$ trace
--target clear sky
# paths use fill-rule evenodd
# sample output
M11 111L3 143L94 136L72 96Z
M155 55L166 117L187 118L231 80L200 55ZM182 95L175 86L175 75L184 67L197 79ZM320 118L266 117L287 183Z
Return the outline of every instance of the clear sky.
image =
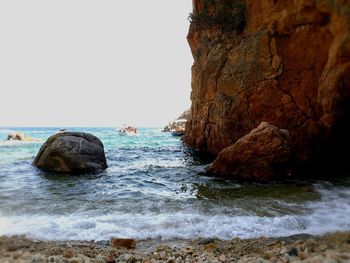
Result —
M0 126L119 126L125 123L141 126L162 126L190 107L190 68L193 61L186 39L189 24L187 17L191 10L192 1L188 0L93 0L10 0L0 2Z

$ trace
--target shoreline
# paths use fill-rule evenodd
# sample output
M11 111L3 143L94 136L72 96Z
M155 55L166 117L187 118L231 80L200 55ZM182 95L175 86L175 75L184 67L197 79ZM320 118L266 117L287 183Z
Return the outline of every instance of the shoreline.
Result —
M91 262L101 263L106 262L110 263L117 262L151 263L162 262L174 263L185 262L257 262L330 262L350 262L350 231L345 231L316 236L305 234L299 234L286 237L272 238L264 237L244 240L237 238L229 240L207 239L184 240L178 239L164 241L159 239L141 240L136 240L136 248L128 249L114 246L108 241L81 241L77 240L59 241L40 240L28 238L24 236L0 236L0 263L22 262L79 263Z

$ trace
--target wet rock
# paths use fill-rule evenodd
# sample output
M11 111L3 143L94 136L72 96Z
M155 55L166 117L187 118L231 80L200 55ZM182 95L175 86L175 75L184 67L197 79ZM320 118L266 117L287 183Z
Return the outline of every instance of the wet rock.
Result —
M235 178L250 179L262 181L271 179L277 176L289 176L286 174L278 174L278 170L283 166L285 166L290 154L290 136L288 131L277 128L277 127L266 122L262 122L256 129L254 129L248 134L240 139L234 144L226 148L220 152L217 158L210 166L207 172L209 174L215 174L231 176Z
M194 60L192 70L191 117L186 127L185 142L201 152L215 155L247 134L258 124L264 121L289 131L292 137L291 146L296 162L309 162L322 151L330 157L346 155L349 143L348 132L339 137L336 131L339 124L339 130L348 130L350 89L349 91L350 75L349 29L348 1L326 1L300 0L296 1L244 0L239 18L246 23L243 31L231 30L209 23L205 30L196 23L191 23L188 38ZM200 14L205 17L220 12L222 8L218 1L207 1L193 0L193 14ZM342 147L343 152L334 147L332 152L322 147L326 139L333 139ZM315 162L318 166L323 163Z
M212 243L215 243L215 239L211 238L203 238L205 239L200 239L198 243L200 245L204 245Z
M94 171L107 168L107 165L104 151L104 147L101 141L93 135L87 133L73 132L61 132L63 133L58 133L52 136L43 144L33 163L33 165L41 169L55 172L74 173L81 173Z
M111 241L111 245L114 247L121 247L129 249L135 248L136 246L136 240L132 239L116 238L112 238Z

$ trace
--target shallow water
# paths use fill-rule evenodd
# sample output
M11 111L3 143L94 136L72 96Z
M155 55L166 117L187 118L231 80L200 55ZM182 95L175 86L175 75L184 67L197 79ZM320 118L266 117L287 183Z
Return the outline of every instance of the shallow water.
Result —
M310 181L295 184L275 184L271 185L241 184L222 179L208 178L197 174L205 167L191 156L178 137L173 137L168 133L162 133L161 129L141 128L138 136L119 136L114 128L73 128L69 130L89 132L99 137L104 143L109 168L102 172L80 176L74 176L43 172L35 168L31 164L42 143L0 142L0 235L26 234L32 237L47 239L66 239L97 240L108 239L113 236L142 239L151 238L173 239L178 238L189 239L203 237L215 237L223 239L289 235L299 233L321 234L329 231L350 230L350 179ZM0 141L4 140L9 132L20 130L33 137L44 140L58 131L58 128L0 128Z

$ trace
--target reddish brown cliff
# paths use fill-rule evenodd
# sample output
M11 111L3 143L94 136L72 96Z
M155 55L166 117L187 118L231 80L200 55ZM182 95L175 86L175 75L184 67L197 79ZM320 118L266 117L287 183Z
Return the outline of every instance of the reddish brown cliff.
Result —
M192 68L192 116L186 127L185 142L201 152L216 155L225 148L235 144L239 139L248 134L262 122L267 122L281 129L289 130L291 148L290 159L299 163L307 162L320 154L326 141L335 136L335 127L348 116L350 101L350 1L344 0L333 1L329 0L246 0L239 3L234 0L193 0L194 9L188 39L195 62ZM221 15L227 19L217 19Z

